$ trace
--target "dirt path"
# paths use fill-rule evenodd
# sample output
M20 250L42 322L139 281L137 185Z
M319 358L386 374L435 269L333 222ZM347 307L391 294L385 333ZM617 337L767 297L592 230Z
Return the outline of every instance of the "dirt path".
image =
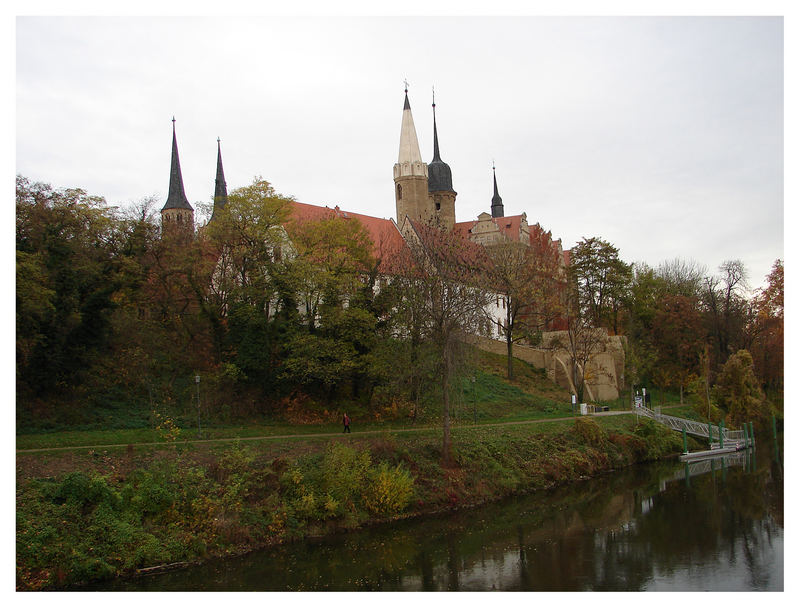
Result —
M172 443L160 442L134 443L135 447L152 447L176 445L194 445L218 443L291 439L309 439L341 436L342 432L329 432L325 433L270 435L263 436L186 440ZM17 454L43 453L76 450L123 448L127 447L128 443L117 444L88 445L15 450ZM556 418L502 422L481 424L463 425L454 428L499 427L574 420L583 416L569 416ZM394 428L387 432L394 433L438 431L440 427L427 426L429 427L403 428ZM597 417L621 415L630 415L631 411L611 411L597 413L589 415ZM365 431L355 431L350 435L359 436L376 435L386 433L386 429Z

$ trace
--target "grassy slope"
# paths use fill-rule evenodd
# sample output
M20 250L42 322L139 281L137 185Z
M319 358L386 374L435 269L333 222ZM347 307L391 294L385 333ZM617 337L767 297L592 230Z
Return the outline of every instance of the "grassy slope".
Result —
M515 380L506 381L506 360L504 356L474 350L471 354L476 366L466 372L460 384L456 383L452 401L453 405L452 417L455 425L472 423L476 418L478 423L554 418L572 415L568 392L548 380L544 371L518 360L514 361ZM17 449L34 449L76 446L98 446L162 442L162 434L152 428L111 428L94 430L65 430L17 435ZM209 425L206 419L202 421L202 439L218 439L337 432L341 430L338 414L331 414L329 422L322 424L290 424L282 420L267 420L241 425ZM377 419L354 419L353 430L363 431L404 428L412 425L408 419L400 418L395 420ZM417 425L436 425L441 417L438 402L435 397L427 404L424 415L417 421ZM187 419L178 438L182 440L198 439L197 427ZM469 382L472 375L476 379L475 383Z

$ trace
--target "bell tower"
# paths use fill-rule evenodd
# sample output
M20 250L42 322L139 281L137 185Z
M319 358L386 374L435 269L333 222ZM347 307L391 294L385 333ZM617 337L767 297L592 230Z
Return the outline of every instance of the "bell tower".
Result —
M448 230L452 229L455 223L455 200L457 194L452 187L452 175L450 167L441 160L440 156L435 109L435 96L432 103L434 127L434 158L428 166L428 189L432 199L434 216L441 227Z
M433 214L433 207L428 191L428 166L422 159L408 96L407 82L406 84L398 160L394 167L394 175L397 221L398 225L402 223L406 215L412 220L426 222L431 221Z

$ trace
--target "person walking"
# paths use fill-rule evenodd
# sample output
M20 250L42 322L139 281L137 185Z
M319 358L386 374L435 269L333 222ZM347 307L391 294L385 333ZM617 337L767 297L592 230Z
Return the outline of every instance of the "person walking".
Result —
M350 422L351 420L347 413L344 413L343 418L343 423L344 427L343 432L350 433Z

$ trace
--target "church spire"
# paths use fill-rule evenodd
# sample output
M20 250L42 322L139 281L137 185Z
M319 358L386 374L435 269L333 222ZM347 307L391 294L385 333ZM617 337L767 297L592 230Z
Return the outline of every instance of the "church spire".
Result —
M397 219L399 225L403 223L406 216L415 221L429 221L433 215L432 204L428 191L428 166L422 159L408 96L408 83L405 81L405 93L401 127L400 140L398 159L393 168Z
M452 175L450 167L441 160L439 146L435 109L436 107L434 94L432 103L434 134L434 153L432 161L428 164L429 188L429 192L453 192L452 179Z
M400 143L398 159L398 164L403 165L407 163L410 165L409 169L412 175L423 175L417 171L420 168L412 166L416 163L422 163L422 158L420 153L418 140L408 97L408 86L406 82L404 106L401 127Z
M168 198L161 212L170 209L184 209L194 211L185 194L179 158L175 127L175 117L172 118L173 126L172 153Z
M434 138L434 153L433 162L437 161L441 161L439 149L438 136L436 121L436 117L435 110L436 106L435 101L435 93L432 89L432 104L433 116Z
M228 200L227 188L225 180L221 155L221 149L220 138L217 139L218 147L218 151L214 198L214 205L211 219L213 220L218 209L222 209L227 204Z
M504 211L502 199L499 194L497 184L495 167L493 162L493 173L494 191L494 195L491 200L492 200L491 209L491 214L493 218L504 217Z

